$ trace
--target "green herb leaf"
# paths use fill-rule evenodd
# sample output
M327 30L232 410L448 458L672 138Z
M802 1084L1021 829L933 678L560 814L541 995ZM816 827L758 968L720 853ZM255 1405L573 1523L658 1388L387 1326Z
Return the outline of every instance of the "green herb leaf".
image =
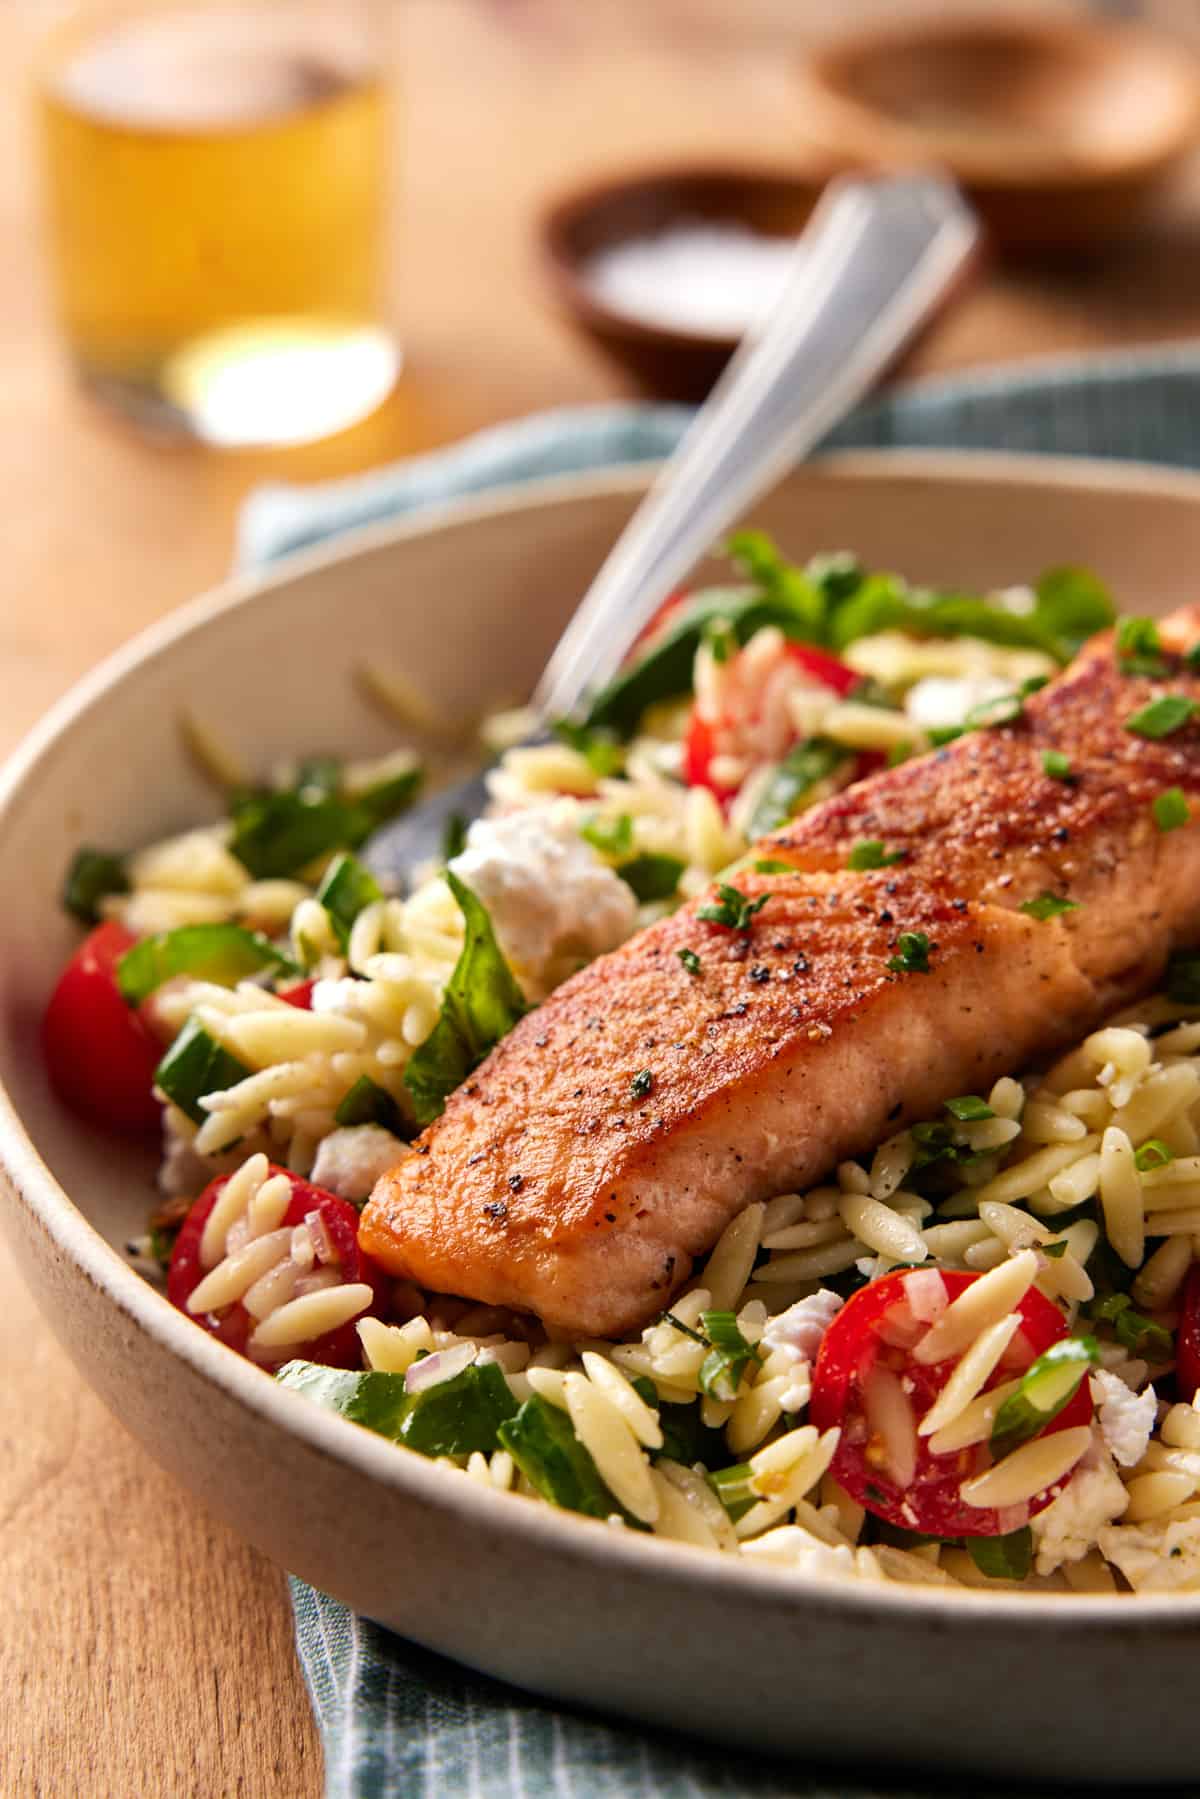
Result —
M897 941L897 953L889 959L886 966L891 972L913 972L926 974L931 972L929 953L930 946L927 934L923 932L902 932Z
M1055 1260L1060 1259L1067 1253L1069 1246L1067 1239L1060 1238L1041 1244L1039 1248L1041 1254L1050 1259Z
M756 804L748 829L750 839L761 838L779 829L800 811L815 786L828 778L848 760L852 753L841 746L820 738L811 738L795 746L773 772Z
M66 910L85 924L97 924L101 919L100 903L105 897L129 893L130 885L124 860L119 856L85 847L77 851L67 871L61 894L61 902Z
M561 741L584 757L592 771L602 778L620 774L624 763L624 753L617 737L611 729L588 723L576 723L566 719L553 722L553 731Z
M695 951L688 946L676 951L678 958L689 975L695 977L701 975L701 960Z
M1043 751L1041 759L1043 771L1048 777L1070 784L1077 780L1077 776L1073 773L1069 759L1062 751L1051 749Z
M735 1397L742 1374L749 1364L760 1360L757 1350L746 1341L732 1311L710 1311L702 1314L701 1325L712 1347L701 1367L698 1379L701 1392L720 1401L730 1401Z
M155 1086L196 1124L203 1124L209 1114L199 1103L202 1096L228 1088L249 1077L252 1071L223 1048L195 1019L190 1019L159 1063L155 1073Z
M120 957L116 966L117 983L127 1004L137 1006L165 982L182 975L231 987L245 978L265 970L295 976L301 971L263 935L229 923L207 923L185 926L141 939Z
M337 1126L351 1127L374 1124L400 1136L404 1131L404 1120L400 1109L393 1097L369 1077L364 1074L354 1082L336 1109L334 1115Z
M1119 666L1124 674L1155 678L1163 676L1167 670L1157 623L1150 618L1127 616L1117 620L1115 636L1115 650Z
M749 931L754 916L765 906L770 895L761 895L752 900L737 888L723 883L718 883L716 889L718 899L699 908L696 915L698 919L718 924L737 931Z
M785 874L795 872L793 865L783 860L769 858L756 860L752 865L754 872L762 874Z
M1026 1526L1005 1535L986 1537L968 1537L964 1539L967 1551L976 1567L988 1578L1023 1581L1031 1571L1033 1559L1033 1541L1031 1527Z
M602 854L614 858L627 857L633 845L633 824L631 816L623 813L613 820L605 820L598 814L594 814L582 825L580 834L588 843Z
M661 1449L651 1452L652 1459L666 1458L693 1469L698 1462L707 1468L724 1460L728 1453L723 1430L704 1426L698 1403L679 1404L659 1401L655 1390L654 1397L647 1401L656 1408L663 1437Z
M1046 921L1079 908L1079 903L1053 894L1044 890L1040 895L1021 903L1018 910L1022 913L1040 921Z
M1164 984L1167 996L1172 1002L1180 1004L1200 1004L1200 952L1177 951L1171 954L1168 961Z
M354 1373L296 1360L279 1369L276 1380L358 1424L429 1457L489 1454L499 1446L503 1427L516 1418L518 1410L501 1369L495 1363L471 1364L454 1376L413 1393L407 1392L404 1375L379 1371Z
M993 1109L980 1097L973 1095L964 1095L944 1102L945 1108L960 1122L984 1121L995 1117Z
M867 839L856 842L850 850L847 865L849 869L854 871L878 869L895 865L904 861L907 856L907 851L903 850L888 852L882 840Z
M747 1462L707 1473L707 1480L724 1507L732 1523L736 1524L758 1501L758 1496L750 1489L752 1470Z
M886 756L886 764L889 769L899 766L911 758L915 751L915 743L911 740L904 740L892 745L888 750Z
M401 769L373 785L355 792L347 802L356 817L354 838L349 841L348 847L357 847L369 834L409 808L420 790L425 773L418 762L409 767Z
M1054 1344L1034 1361L1022 1378L1020 1385L998 1409L992 1426L990 1446L993 1459L998 1461L1038 1434L1073 1398L1085 1376L1099 1361L1099 1348L1094 1338L1069 1337Z
M1068 661L1089 637L1111 625L1115 617L1115 609L1109 589L1091 571L1075 566L1061 566L1046 571L1036 583L1033 619L1040 628L1059 642L1059 660Z
M231 808L233 831L229 849L255 879L287 878L298 874L317 859L338 849L354 849L360 845L375 827L367 811L324 793L321 789L310 787L280 792L257 792L236 798Z
M1152 814L1156 825L1160 832L1166 833L1188 824L1191 815L1188 801L1181 788L1177 786L1165 790L1156 796L1152 804Z
M404 1076L418 1122L426 1126L442 1113L446 1099L526 1011L524 996L497 943L486 906L451 870L445 877L465 921L465 944L444 992L440 1014L432 1032L410 1059Z
M685 1323L670 1311L665 1311L657 1322L667 1324L691 1340L707 1347L707 1338L699 1332Z
M466 847L468 827L468 821L462 813L453 812L447 816L443 828L441 847L441 861L444 866L462 854Z
M615 871L631 889L640 903L670 899L676 892L686 865L682 860L671 855L646 852L619 865Z
M602 1479L591 1455L576 1436L567 1413L534 1394L498 1431L499 1444L511 1454L519 1469L544 1500L561 1508L603 1519L615 1514L624 1515L629 1523L633 1522Z
M652 1091L654 1084L654 1076L652 1071L647 1069L638 1072L630 1082L631 1092L634 1098L640 1099L648 1096Z
M1151 701L1125 720L1125 731L1153 740L1160 740L1177 732L1190 722L1197 709L1196 702L1182 694L1167 694Z
M1022 693L1001 694L972 706L963 717L962 728L964 732L990 729L1014 723L1022 716L1024 705Z
M1086 1309L1092 1319L1110 1324L1119 1343L1133 1355L1154 1363L1170 1361L1174 1353L1173 1334L1164 1327L1135 1311L1128 1293L1117 1292L1091 1302Z
M348 948L351 928L361 912L384 897L382 889L368 869L349 852L342 852L331 862L316 892L316 901L326 909L335 935L344 954Z

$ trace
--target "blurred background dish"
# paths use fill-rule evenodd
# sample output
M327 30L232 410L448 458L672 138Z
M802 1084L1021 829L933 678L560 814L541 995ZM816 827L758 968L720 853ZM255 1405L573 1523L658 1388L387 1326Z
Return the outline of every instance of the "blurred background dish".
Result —
M1096 245L1127 234L1163 184L1195 146L1200 122L1200 82L1194 55L1158 33L1127 25L1108 25L1089 18L1005 12L981 17L954 12L944 18L886 19L867 32L837 37L801 62L798 108L803 135L825 151L891 167L934 162L953 172L970 194L997 243L1009 249L1063 250Z

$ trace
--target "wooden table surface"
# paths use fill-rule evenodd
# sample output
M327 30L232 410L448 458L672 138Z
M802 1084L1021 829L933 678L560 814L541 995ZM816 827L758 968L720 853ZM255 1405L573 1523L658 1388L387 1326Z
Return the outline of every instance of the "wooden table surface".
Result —
M410 0L404 27L409 139L401 312L408 364L395 398L369 425L319 448L270 457L150 447L100 415L73 392L59 359L38 267L37 213L24 93L30 47L48 9L24 2L4 17L6 94L0 112L0 232L8 262L0 297L0 514L8 574L0 601L0 750L4 750L77 675L137 629L220 577L229 562L237 503L265 475L313 479L405 454L532 409L622 395L628 388L607 360L546 306L533 249L533 225L544 196L581 176L650 158L721 153L787 164L802 155L779 32L796 9L776 0L741 9L735 38L710 0L617 0L597 9L562 0ZM7 1795L317 1795L321 1755L292 1651L283 1577L168 1481L92 1395L65 1358L0 1248L0 1791ZM920 353L921 368L947 369L1037 352L1185 336L1200 329L1200 182L1188 179L1141 240L1097 264L992 273L939 327Z

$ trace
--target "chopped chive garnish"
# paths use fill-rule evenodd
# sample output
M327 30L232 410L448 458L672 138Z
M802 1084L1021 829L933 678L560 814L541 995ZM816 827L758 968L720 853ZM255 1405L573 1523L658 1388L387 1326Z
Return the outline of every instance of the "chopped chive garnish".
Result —
M980 1097L973 1095L964 1095L944 1102L946 1108L959 1122L972 1122L989 1120L995 1117L993 1109Z
M1061 1259L1070 1247L1065 1237L1040 1245L1040 1253L1051 1259Z
M701 970L701 963L698 954L689 947L684 947L676 952L679 960L690 976L700 976Z
M1156 825L1160 832L1167 833L1188 823L1191 815L1189 804L1181 788L1177 786L1168 789L1157 795L1152 803L1152 814Z
M665 1311L658 1322L668 1324L677 1331L694 1341L707 1347L707 1339L702 1334L679 1319L670 1311Z
M930 947L928 936L923 932L902 932L897 940L897 953L888 960L887 967L891 972L913 972L930 973L929 951Z
M638 1072L632 1079L630 1085L632 1094L636 1098L643 1098L649 1095L654 1085L654 1076L651 1070L645 1069Z
M116 855L83 847L75 854L65 877L61 898L64 908L83 923L92 924L100 922L100 901L108 896L129 893L130 885L123 859Z
M735 1397L743 1372L750 1363L760 1359L757 1351L745 1338L732 1311L709 1311L702 1314L701 1323L712 1348L701 1367L698 1378L701 1391L714 1399L729 1402Z
M894 865L904 861L908 852L904 850L889 852L881 840L860 840L853 845L849 853L848 868L855 871L877 869Z
M1119 1343L1131 1353L1154 1363L1169 1361L1174 1352L1173 1338L1169 1330L1134 1310L1129 1294L1117 1292L1094 1301L1086 1308L1092 1318L1110 1324Z
M757 1501L758 1497L750 1487L751 1471L748 1462L708 1473L707 1479L723 1505L732 1523L736 1524Z
M989 1438L993 1460L998 1461L1035 1436L1071 1401L1089 1370L1099 1362L1098 1346L1094 1338L1068 1337L1054 1344L1034 1361L1022 1377L1020 1385L998 1409Z
M1116 626L1115 645L1118 663L1123 673L1151 678L1160 677L1167 671L1157 624L1150 618L1132 616L1120 619Z
M1041 757L1043 771L1048 777L1066 783L1074 782L1077 778L1073 773L1069 759L1062 751L1051 749L1043 752Z
M581 837L603 854L615 857L627 857L633 845L633 821L629 814L620 814L616 819L607 821L598 815L592 815L581 827Z
M1161 1139L1149 1139L1139 1147L1135 1153L1135 1166L1139 1172L1146 1172L1166 1166L1174 1160L1174 1152Z
M1182 729L1193 717L1197 709L1196 702L1182 694L1167 694L1150 702L1124 721L1126 731L1153 740L1160 740Z
M699 919L718 924L734 930L748 931L754 916L765 906L770 895L763 894L752 900L737 888L728 884L718 883L716 890L718 899L698 909L697 915Z
M990 729L1013 723L1023 714L1023 693L1016 692L996 696L971 707L963 717L963 731L970 731Z
M1048 920L1079 908L1079 903L1044 890L1039 896L1021 903L1018 909L1022 913L1040 921Z

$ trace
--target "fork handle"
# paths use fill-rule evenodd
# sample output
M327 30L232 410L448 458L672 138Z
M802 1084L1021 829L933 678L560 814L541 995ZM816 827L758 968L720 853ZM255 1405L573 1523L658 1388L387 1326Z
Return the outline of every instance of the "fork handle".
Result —
M587 692L608 681L661 601L733 522L850 411L938 305L976 247L979 232L973 215L951 182L932 173L872 180L844 179L831 184L802 236L787 288L762 329L744 341L604 563L550 659L534 695L534 708L543 719L571 715Z

